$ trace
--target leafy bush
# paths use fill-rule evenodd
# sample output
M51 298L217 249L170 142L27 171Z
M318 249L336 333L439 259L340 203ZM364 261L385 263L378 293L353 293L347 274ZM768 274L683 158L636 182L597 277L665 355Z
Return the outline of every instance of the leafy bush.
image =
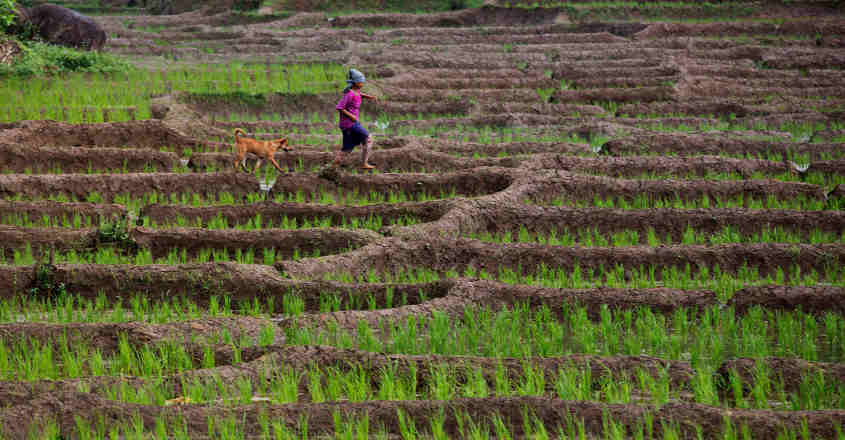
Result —
M4 33L8 33L9 29L14 25L17 20L17 15L16 0L0 0L0 32Z
M38 42L21 43L23 54L12 66L0 66L0 76L27 76L41 74L54 74L78 71L101 73L107 73L124 72L130 69L130 65L124 61L110 54L93 51L84 51Z
M44 263L38 262L34 268L35 277L31 286L28 290L29 294L34 296L51 297L61 296L67 294L65 284L55 280L55 266L50 263Z

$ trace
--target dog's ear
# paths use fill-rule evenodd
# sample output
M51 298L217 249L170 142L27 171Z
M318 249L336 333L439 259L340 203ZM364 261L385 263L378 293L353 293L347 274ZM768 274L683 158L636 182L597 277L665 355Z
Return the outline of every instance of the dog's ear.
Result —
M286 138L282 138L284 139L280 139L279 142L280 145L288 145L288 139Z

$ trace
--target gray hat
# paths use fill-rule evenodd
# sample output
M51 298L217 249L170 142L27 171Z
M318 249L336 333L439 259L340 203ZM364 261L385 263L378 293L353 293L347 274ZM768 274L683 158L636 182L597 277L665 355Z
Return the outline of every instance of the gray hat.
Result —
M358 70L353 68L349 70L348 75L347 84L351 85L355 83L362 83L366 81L365 76Z

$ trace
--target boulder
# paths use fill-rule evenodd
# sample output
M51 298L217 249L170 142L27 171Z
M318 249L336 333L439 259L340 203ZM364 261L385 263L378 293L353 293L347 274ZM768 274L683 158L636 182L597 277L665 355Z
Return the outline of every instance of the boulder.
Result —
M60 6L49 4L44 4L22 10L22 18L32 26L37 34L50 43L71 47L92 50L101 50L106 41L106 34L102 26L90 18L70 9Z
M13 40L0 38L0 64L6 65L10 65L14 63L15 59L21 54L21 50L19 44Z

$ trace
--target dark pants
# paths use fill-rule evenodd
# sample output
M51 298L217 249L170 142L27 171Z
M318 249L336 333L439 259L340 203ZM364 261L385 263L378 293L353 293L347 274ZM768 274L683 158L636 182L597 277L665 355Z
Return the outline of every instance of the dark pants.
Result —
M356 122L352 127L342 130L343 138L341 151L346 152L350 152L357 146L366 142L369 137L369 134L367 130L363 128L359 122Z

